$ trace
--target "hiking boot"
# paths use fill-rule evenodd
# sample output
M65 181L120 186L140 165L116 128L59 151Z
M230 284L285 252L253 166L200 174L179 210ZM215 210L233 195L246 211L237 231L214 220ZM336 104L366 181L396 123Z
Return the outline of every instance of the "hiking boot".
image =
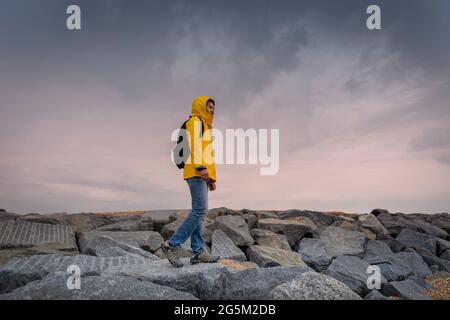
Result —
M162 248L163 251L166 255L170 263L174 266L178 268L183 266L183 264L180 257L180 247L175 248L175 247L170 246L168 239L163 245Z
M190 262L191 264L202 263L212 263L217 262L220 258L219 256L215 256L210 254L204 250L200 251L202 252L197 253L193 256L191 257Z

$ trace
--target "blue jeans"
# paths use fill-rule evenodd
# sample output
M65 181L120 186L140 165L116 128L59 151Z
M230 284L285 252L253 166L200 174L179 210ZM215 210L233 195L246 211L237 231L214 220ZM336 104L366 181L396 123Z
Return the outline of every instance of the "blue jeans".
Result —
M208 211L208 183L199 177L193 177L186 180L189 186L192 202L192 209L184 221L169 240L169 245L173 247L178 247L190 237L191 237L191 247L193 252L197 253L202 251L204 246L204 240L202 234L203 230L203 221Z

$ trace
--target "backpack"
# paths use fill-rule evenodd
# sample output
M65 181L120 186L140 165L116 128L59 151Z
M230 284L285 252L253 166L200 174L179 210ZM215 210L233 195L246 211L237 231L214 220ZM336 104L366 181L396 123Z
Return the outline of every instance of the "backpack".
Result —
M184 169L185 163L188 158L190 153L190 149L188 143L188 138L186 134L186 125L192 116L184 122L181 126L178 134L177 143L172 151L172 160L179 169ZM201 122L200 139L203 135L204 129L204 124L201 119L197 117ZM183 151L186 150L186 152Z

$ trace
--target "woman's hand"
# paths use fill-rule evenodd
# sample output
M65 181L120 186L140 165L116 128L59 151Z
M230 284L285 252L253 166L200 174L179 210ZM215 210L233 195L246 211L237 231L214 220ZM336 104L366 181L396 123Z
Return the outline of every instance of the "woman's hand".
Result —
M212 191L216 190L216 183L215 182L211 182L210 181L209 186L210 191Z
M207 169L203 169L196 172L200 174L202 179L208 182L209 180L209 174Z

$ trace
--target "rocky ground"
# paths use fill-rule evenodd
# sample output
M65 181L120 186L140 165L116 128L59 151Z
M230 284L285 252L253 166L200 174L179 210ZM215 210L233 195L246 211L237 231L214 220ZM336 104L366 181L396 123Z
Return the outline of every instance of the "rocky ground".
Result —
M161 249L163 242L170 237L186 216L188 210L177 210L71 214L59 213L47 215L33 214L20 215L0 210L0 299L263 299L303 300L308 299L342 300L379 299L450 299L450 217L449 213L431 214L414 214L392 213L377 208L369 214L352 214L340 212L319 212L304 210L270 211L233 210L222 207L210 210L204 224L208 250L222 258L218 263L189 265L190 246L187 242L183 247L185 267L177 269L170 265ZM380 289L369 289L367 284L372 272L371 265L381 271ZM80 289L72 288L77 282L72 273L77 270L81 272Z

